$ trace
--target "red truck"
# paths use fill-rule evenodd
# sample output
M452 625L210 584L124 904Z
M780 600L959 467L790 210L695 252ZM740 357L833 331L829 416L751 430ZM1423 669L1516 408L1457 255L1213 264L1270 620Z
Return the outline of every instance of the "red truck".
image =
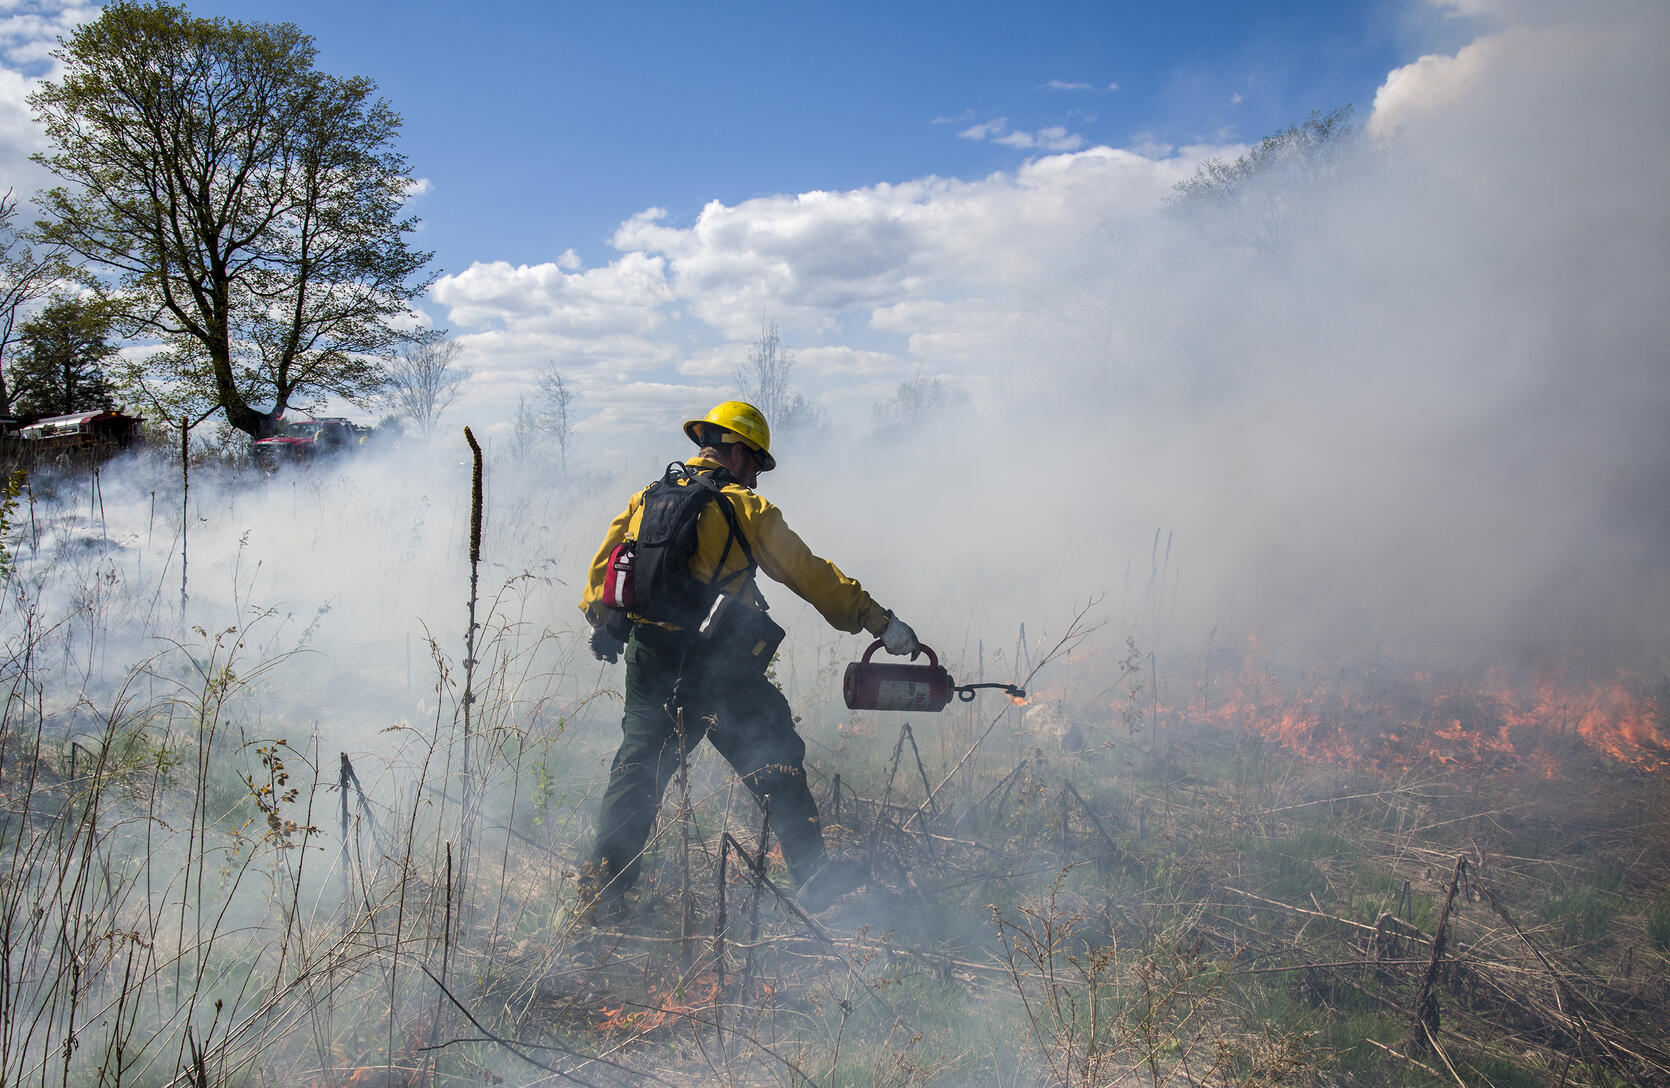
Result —
M279 434L252 442L251 452L256 464L268 472L275 472L286 465L305 464L340 453L356 450L365 443L372 429L341 418L317 418L305 420L285 421Z

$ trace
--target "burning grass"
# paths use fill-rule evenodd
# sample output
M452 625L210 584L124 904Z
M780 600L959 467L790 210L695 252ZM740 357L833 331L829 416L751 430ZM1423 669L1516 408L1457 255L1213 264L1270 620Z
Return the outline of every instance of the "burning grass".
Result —
M1059 667L1025 704L992 697L932 716L821 717L816 700L839 656L795 693L831 843L873 860L872 884L811 920L791 904L775 839L722 763L703 751L666 804L628 915L599 921L580 898L576 870L612 746L615 709L607 692L578 683L573 641L531 622L558 605L547 584L518 573L487 591L471 671L470 762L464 763L463 669L440 639L368 744L338 752L292 693L317 679L321 656L266 609L168 641L107 677L95 665L134 592L100 574L98 608L51 620L34 600L7 614L5 718L0 723L0 938L3 966L0 1084L396 1085L486 1083L893 1085L1670 1084L1670 791L1662 685L1549 670L1521 682L1387 671L1282 679L1259 658L1197 686L1138 652Z

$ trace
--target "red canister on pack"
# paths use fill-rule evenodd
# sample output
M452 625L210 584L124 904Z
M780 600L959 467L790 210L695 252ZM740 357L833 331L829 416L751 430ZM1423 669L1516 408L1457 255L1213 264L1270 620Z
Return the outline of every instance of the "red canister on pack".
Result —
M865 652L861 661L848 663L843 680L843 695L848 709L938 712L952 700L955 684L949 673L940 666L933 650L925 645L921 647L928 659L927 665L883 662L872 663L870 658L884 643L878 638Z
M635 541L629 540L617 545L610 553L606 566L601 601L605 607L624 610L631 609L635 603L633 568L635 557Z

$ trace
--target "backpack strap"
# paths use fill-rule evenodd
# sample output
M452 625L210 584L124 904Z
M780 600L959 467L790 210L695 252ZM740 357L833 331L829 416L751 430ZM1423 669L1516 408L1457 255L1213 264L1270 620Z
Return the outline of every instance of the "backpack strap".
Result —
M732 501L723 492L723 482L736 482L725 469L720 469L710 474L685 471L684 475L691 482L708 490L725 518L729 531L725 545L715 569L714 588L722 590L729 584L743 584L754 576L758 565L746 536L742 531ZM721 579L721 574L733 543L740 545L747 562L747 567Z

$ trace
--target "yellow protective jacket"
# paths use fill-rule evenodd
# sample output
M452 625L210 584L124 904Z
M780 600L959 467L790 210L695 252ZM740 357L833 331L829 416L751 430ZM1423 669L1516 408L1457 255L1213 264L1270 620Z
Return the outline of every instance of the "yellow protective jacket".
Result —
M836 565L814 554L796 533L787 526L779 509L752 490L733 482L722 487L732 504L740 527L761 570L815 607L833 627L853 634L862 629L878 636L889 620L885 610L856 581L844 575ZM624 511L613 520L591 564L580 608L594 626L602 623L607 616L601 598L610 553L621 542L638 536L647 486L632 497ZM701 583L712 583L730 531L722 512L709 502L697 522L697 546L691 561L691 574ZM732 546L721 575L729 576L748 567L741 547ZM765 604L752 578L736 590L740 597L758 609ZM685 463L692 471L711 472L724 466L698 455ZM653 622L631 615L638 622Z

